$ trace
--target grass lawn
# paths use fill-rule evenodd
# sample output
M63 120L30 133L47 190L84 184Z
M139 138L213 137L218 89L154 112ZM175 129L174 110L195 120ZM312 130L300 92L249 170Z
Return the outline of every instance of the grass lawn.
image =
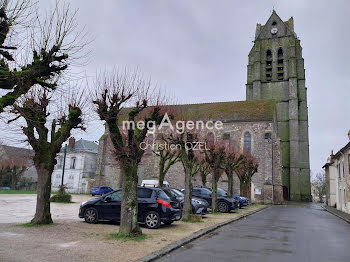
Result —
M0 190L0 194L34 194L38 193L36 191L24 190Z

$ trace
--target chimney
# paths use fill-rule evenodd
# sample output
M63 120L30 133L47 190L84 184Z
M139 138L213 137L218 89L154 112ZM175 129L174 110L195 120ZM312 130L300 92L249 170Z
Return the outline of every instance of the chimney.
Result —
M68 150L74 150L75 144L75 138L74 137L70 137L69 140L68 146Z

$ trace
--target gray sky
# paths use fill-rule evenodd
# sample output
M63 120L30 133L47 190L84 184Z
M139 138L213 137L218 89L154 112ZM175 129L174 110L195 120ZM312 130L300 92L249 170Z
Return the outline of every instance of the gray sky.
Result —
M273 6L284 22L294 16L295 30L301 41L305 63L308 93L310 146L311 170L316 171L320 170L331 150L337 151L348 142L347 132L350 128L348 113L350 80L349 23L350 2L346 0L279 0L253 0L245 1L223 0L141 0L137 1L123 0L76 0L69 1L74 8L79 8L78 22L86 26L87 30L93 37L91 61L86 67L78 69L86 71L87 76L93 77L97 71L106 68L120 67L138 68L177 98L180 103L190 103L245 100L246 67L248 60L248 54L253 45L256 23L265 24L271 13ZM86 133L75 133L76 139L81 137L91 140L98 140L103 132L102 126L96 122L90 122ZM54 0L40 0L40 6L44 9L53 4ZM6 142L6 134L3 140Z

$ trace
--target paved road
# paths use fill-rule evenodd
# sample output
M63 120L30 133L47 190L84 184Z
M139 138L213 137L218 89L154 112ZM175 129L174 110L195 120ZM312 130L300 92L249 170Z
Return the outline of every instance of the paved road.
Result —
M350 262L350 224L327 212L316 206L312 205L308 207L294 206L276 206L260 212L245 219L224 227L181 248L171 253L158 261L180 261L184 262L189 261L212 261L267 262L286 262L290 261L297 262Z

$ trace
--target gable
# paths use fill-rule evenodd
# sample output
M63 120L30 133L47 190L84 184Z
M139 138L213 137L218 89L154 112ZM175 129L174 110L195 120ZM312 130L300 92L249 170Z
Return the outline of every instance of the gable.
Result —
M273 11L273 12L268 20L265 25L261 26L262 25L258 25L257 28L256 36L255 40L270 39L276 38L279 37L292 36L297 37L294 31L293 24L293 18L292 18L286 22L283 22L281 18L279 17L275 11ZM276 35L271 35L271 28L276 27L278 31L277 31ZM274 26L273 23L277 23Z

